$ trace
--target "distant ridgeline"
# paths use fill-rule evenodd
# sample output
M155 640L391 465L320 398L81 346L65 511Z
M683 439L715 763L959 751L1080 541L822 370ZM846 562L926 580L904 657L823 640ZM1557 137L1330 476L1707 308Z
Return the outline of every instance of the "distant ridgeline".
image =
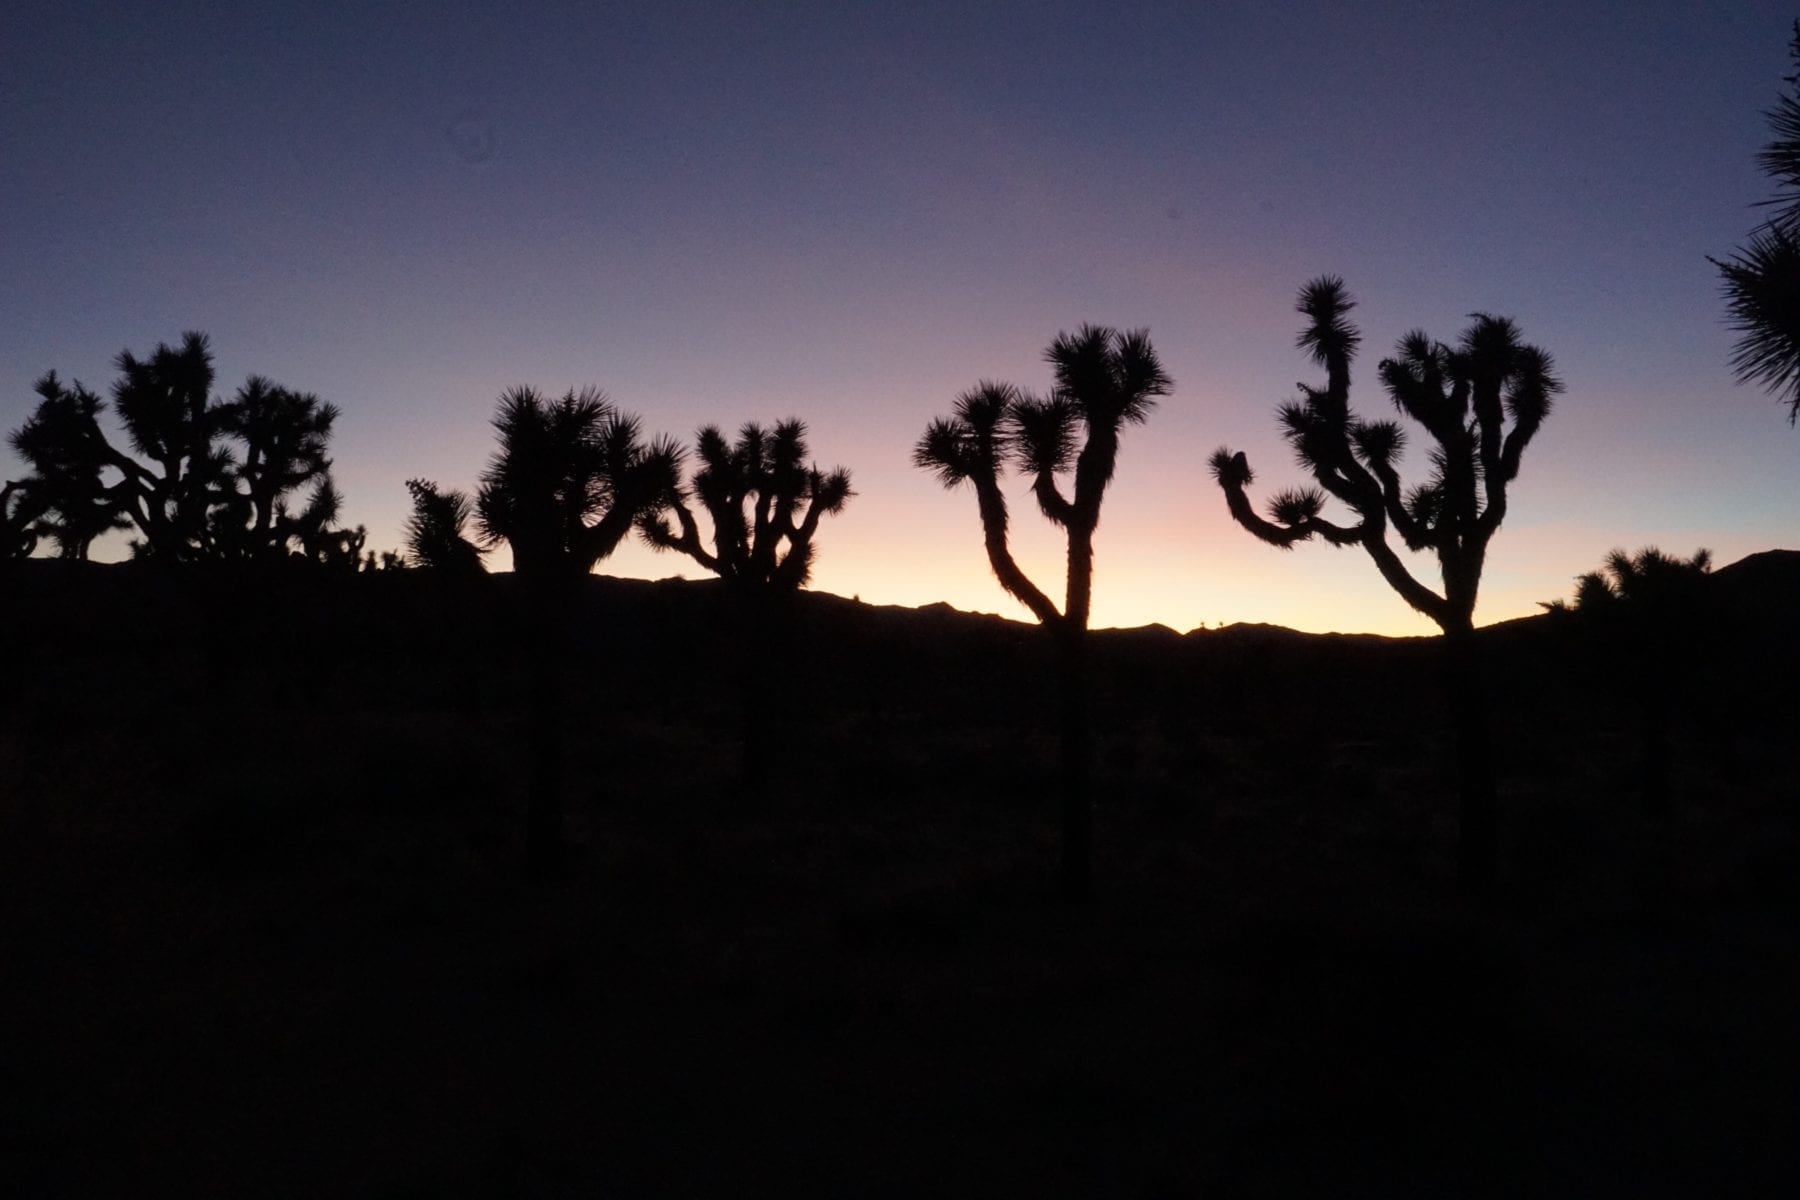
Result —
M328 710L507 709L516 703L519 639L514 576L447 579L422 570L337 575L276 564L192 564L176 571L147 562L107 564L34 559L8 564L0 585L0 705L26 720L52 713L120 714L169 706L258 706ZM1134 728L1353 733L1435 729L1434 639L1302 633L1263 624L1177 634L1163 627L1094 631L1094 712L1101 734L1118 739ZM1051 663L1032 625L933 605L918 609L872 606L826 594L801 592L790 601L802 648L784 662L795 725L867 720L1032 729L1048 720ZM706 718L730 684L719 664L729 659L728 593L717 581L645 581L597 576L586 579L567 649L576 706ZM1800 651L1791 623L1800 608L1800 551L1755 554L1705 577L1704 602L1678 626L1657 636L1678 640L1695 676L1682 684L1685 700L1743 728L1793 729ZM1481 630L1507 722L1591 721L1614 700L1590 632L1545 613Z

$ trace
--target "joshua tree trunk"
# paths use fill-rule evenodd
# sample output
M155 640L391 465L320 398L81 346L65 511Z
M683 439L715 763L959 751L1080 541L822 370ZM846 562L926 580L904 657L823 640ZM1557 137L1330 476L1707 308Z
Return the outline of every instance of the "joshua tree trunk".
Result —
M1074 626L1054 630L1057 653L1061 754L1060 804L1062 832L1060 886L1065 898L1081 900L1092 896L1092 841L1091 744L1087 692L1086 631Z
M565 749L563 727L567 693L567 677L564 655L575 590L570 581L559 578L526 580L520 596L526 602L523 617L527 631L524 648L526 658L528 779L526 849L528 871L536 878L555 876L563 864L563 793Z
M1480 652L1471 622L1466 618L1450 625L1444 633L1446 686L1455 735L1459 783L1459 875L1466 887L1486 887L1495 878L1498 855L1498 807L1492 763L1487 697L1480 668Z
M1656 679L1642 681L1643 735L1642 788L1646 816L1660 818L1668 814L1670 807L1670 707L1667 686Z
M770 690L777 685L782 672L774 668L779 652L773 643L779 628L778 598L747 587L741 594L727 598L736 611L735 623L738 632L737 661L742 718L742 750L741 768L745 802L757 805L768 799L770 747L774 739L774 715L782 706Z

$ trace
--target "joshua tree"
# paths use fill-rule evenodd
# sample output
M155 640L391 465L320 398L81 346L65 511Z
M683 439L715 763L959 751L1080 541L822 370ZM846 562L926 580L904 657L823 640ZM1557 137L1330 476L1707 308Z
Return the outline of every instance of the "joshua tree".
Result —
M678 550L723 579L749 590L792 592L805 585L810 575L814 535L822 517L840 512L851 496L849 471L839 467L828 474L809 462L805 423L793 418L776 424L771 433L753 422L742 426L736 445L728 444L716 426L705 426L696 434L700 468L692 477L692 492L708 515L712 526L711 549L707 548L684 491L674 495L671 506L680 531L676 532L660 512L639 521L646 539L656 548Z
M38 530L56 539L64 556L85 557L92 538L130 523L140 532L133 554L174 561L283 555L296 546L305 557L334 562L358 535L335 528L339 500L330 480L326 448L337 409L253 375L229 404L212 401L213 362L205 335L189 332L178 349L162 344L144 361L125 351L116 360L121 376L114 386L115 407L133 448L148 464L113 447L98 422L105 405L78 382L66 388L51 371L38 381L39 407L11 440L35 471L27 486L40 508ZM289 515L288 496L310 482L312 496L301 513ZM117 482L102 482L108 472L116 472Z
M328 441L339 410L311 395L290 391L259 376L250 376L231 402L219 409L219 432L241 444L242 460L234 463L224 503L213 511L214 539L224 553L245 558L285 554L290 539L307 533L317 546L320 529L317 518L337 519L337 495L329 476ZM286 497L310 483L314 494L299 518L289 516ZM310 558L313 548L302 546Z
M667 505L679 482L678 449L667 438L644 442L637 419L619 413L598 389L571 391L558 401L547 400L531 388L519 387L502 395L494 423L501 444L483 476L476 504L478 523L487 544L509 543L526 608L521 617L530 685L531 740L527 850L532 868L542 874L554 870L560 858L564 638L571 619L576 586L643 519Z
M1655 817L1668 813L1672 712L1677 692L1688 690L1701 657L1699 647L1711 631L1705 608L1707 578L1711 567L1711 554L1702 548L1689 559L1668 556L1649 546L1633 556L1618 548L1608 555L1600 571L1579 576L1573 603L1556 600L1543 605L1555 618L1581 633L1603 661L1607 678L1624 683L1640 708L1643 741L1641 784L1646 812Z
M1278 416L1297 458L1320 486L1285 490L1272 498L1267 520L1255 511L1245 491L1254 478L1245 455L1220 448L1210 464L1236 522L1260 539L1284 549L1316 535L1335 546L1361 545L1394 591L1442 629L1447 653L1447 679L1459 746L1461 811L1460 864L1465 880L1479 884L1492 877L1497 857L1497 813L1486 720L1486 683L1476 653L1472 619L1487 547L1507 513L1508 488L1519 472L1521 457L1561 389L1548 354L1522 342L1511 320L1477 313L1455 348L1432 340L1421 331L1409 332L1377 370L1398 410L1422 426L1433 441L1433 473L1425 484L1404 490L1395 467L1406 439L1397 423L1363 421L1349 409L1350 367L1361 337L1346 317L1353 304L1340 278L1322 276L1302 288L1297 309L1308 318L1297 343L1327 375L1323 389L1301 384L1302 399L1282 405ZM1434 553L1441 572L1442 593L1416 580L1387 538L1390 525L1408 550ZM1329 495L1353 510L1355 524L1336 524L1321 515Z
M21 499L32 511L35 536L48 536L58 547L60 558L86 559L93 539L127 525L117 491L104 482L103 475L112 464L112 452L99 428L98 414L106 407L99 397L79 383L66 388L52 370L38 380L35 389L41 398L38 408L8 440L34 472Z
M494 422L501 444L484 474L477 499L478 522L488 544L509 543L517 572L524 578L580 578L611 553L639 520L664 508L677 487L679 451L667 438L644 443L637 418L619 413L599 390L588 388L551 402L526 386L504 393Z
M1760 167L1776 184L1776 194L1763 203L1773 208L1772 216L1750 235L1750 240L1729 261L1712 260L1720 271L1732 328L1740 334L1731 362L1739 383L1759 383L1789 405L1790 425L1800 418L1800 74L1784 76L1789 89L1766 115L1774 137L1757 156ZM1797 20L1790 39L1790 56L1800 69L1800 24Z
M486 573L480 550L464 533L473 511L469 498L459 490L441 491L434 482L413 478L405 483L413 502L413 510L405 526L406 547L414 563L421 567L455 575L470 575Z
M163 343L144 361L123 350L115 361L121 375L113 390L115 405L134 451L152 462L153 468L115 451L111 462L124 474L127 511L142 535L142 555L179 560L215 557L219 553L211 511L230 499L231 454L217 444L227 421L226 407L211 400L214 369L208 340L202 333L188 332L178 350Z
M676 491L671 497L675 528L660 511L639 520L644 537L659 550L679 550L725 581L736 594L740 682L743 694L743 771L746 788L754 794L766 785L768 751L774 741L773 712L784 707L785 672L776 666L788 630L779 601L804 586L810 576L814 537L821 518L841 511L851 496L849 472L840 467L827 473L808 461L805 423L793 418L776 424L771 432L752 422L741 427L736 445L729 444L716 426L706 426L696 434L700 466L693 474L690 491ZM687 500L697 497L711 524L710 550Z
M954 415L934 421L914 449L914 465L934 472L947 489L968 482L975 491L989 563L1001 587L1027 607L1052 636L1058 651L1062 769L1062 888L1076 898L1091 891L1091 756L1086 694L1085 645L1092 595L1093 541L1104 493L1113 476L1123 425L1144 423L1157 398L1172 388L1144 330L1125 332L1086 324L1073 334L1060 333L1044 355L1053 369L1054 385L1048 396L1034 397L1009 384L985 381L958 397ZM1009 464L1029 479L1041 512L1065 532L1068 558L1062 610L1016 565L1008 546L1008 508L999 480ZM1072 469L1072 492L1065 495L1058 477Z

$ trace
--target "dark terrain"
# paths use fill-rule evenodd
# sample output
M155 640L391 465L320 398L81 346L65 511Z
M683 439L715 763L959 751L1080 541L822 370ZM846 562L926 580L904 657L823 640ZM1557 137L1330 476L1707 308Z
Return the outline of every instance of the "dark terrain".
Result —
M1671 813L1646 816L1638 792L1634 674L1548 616L1485 630L1505 825L1501 885L1479 897L1456 886L1453 786L1433 643L1243 627L1181 635L1159 628L1101 633L1094 644L1099 899L1077 906L1054 898L1054 681L1039 629L938 608L904 611L806 595L762 697L778 711L770 795L738 792L740 704L721 593L711 585L594 579L566 654L570 864L557 881L532 882L523 868L525 625L510 578L453 586L418 572L237 574L30 561L0 576L0 1155L12 1194L281 1196L1066 1194L1083 1196L1785 1194L1800 1163L1800 833L1799 554L1771 551L1714 573L1708 609L1651 649L1677 694Z

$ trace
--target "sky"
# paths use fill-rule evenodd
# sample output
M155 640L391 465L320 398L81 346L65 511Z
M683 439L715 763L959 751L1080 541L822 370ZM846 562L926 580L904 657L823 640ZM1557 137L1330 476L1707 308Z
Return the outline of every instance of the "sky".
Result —
M1144 425L1127 430L1096 538L1095 625L1274 623L1313 631L1435 632L1388 589L1360 548L1268 548L1231 523L1205 462L1221 443L1249 454L1261 495L1307 481L1278 435L1273 409L1318 373L1295 347L1297 289L1322 273L1347 280L1364 337L1351 402L1370 418L1392 414L1374 364L1409 329L1453 341L1476 311L1510 316L1553 357L1567 389L1527 455L1484 575L1478 623L1530 614L1615 548L1712 549L1716 563L1800 542L1800 437L1773 396L1734 384L1714 257L1742 243L1769 188L1753 162L1785 73L1792 7L1759 1L1260 3L1189 4L537 4L298 4L10 3L0 40L0 430L24 421L44 370L109 389L116 355L208 332L224 397L255 372L339 405L333 472L372 549L400 546L410 476L472 489L494 445L489 419L505 388L599 386L654 433L802 417L819 465L849 467L857 496L819 531L813 587L877 604L953 606L1028 618L991 578L972 494L946 491L909 461L923 428L982 378L1046 388L1045 346L1082 322L1146 329L1176 385ZM1044 590L1061 595L1061 541L1013 484L1016 555ZM630 544L600 570L645 578L703 574L692 561ZM0 478L24 473L10 449L0 448ZM1404 473L1425 471L1421 435Z

